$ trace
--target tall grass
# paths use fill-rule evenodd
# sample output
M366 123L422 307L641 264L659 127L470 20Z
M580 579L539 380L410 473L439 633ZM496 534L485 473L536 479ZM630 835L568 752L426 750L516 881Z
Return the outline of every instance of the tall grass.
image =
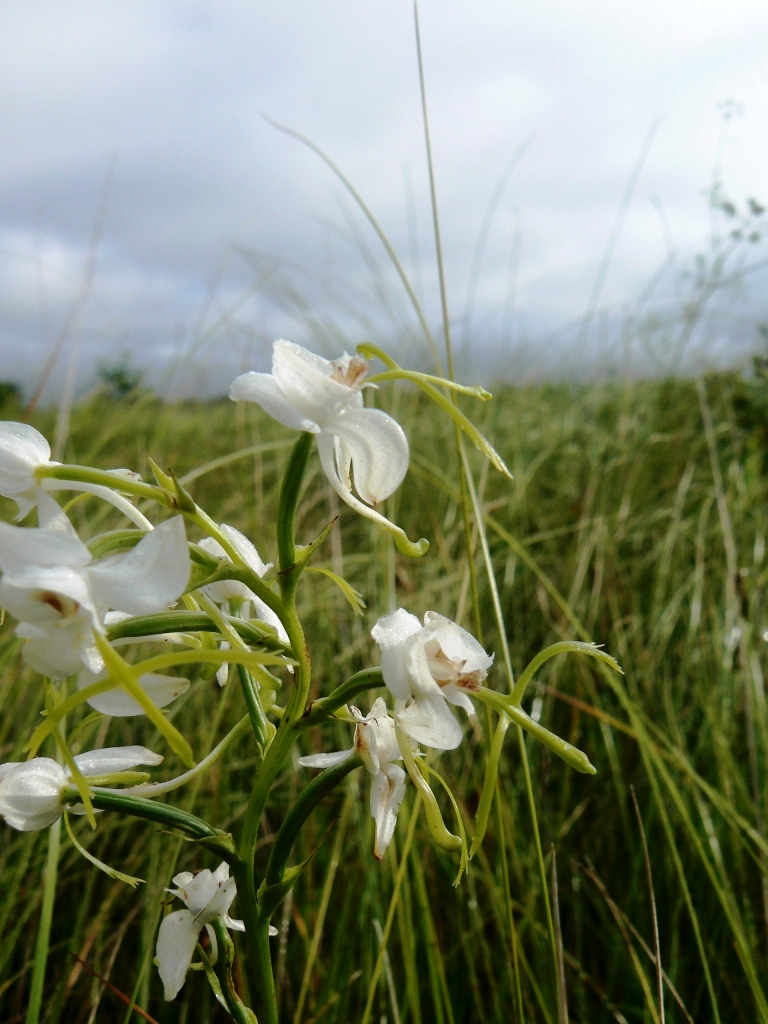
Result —
M767 388L764 382L714 375L698 387L687 380L502 389L479 418L515 475L513 485L474 466L513 664L518 672L543 645L568 637L593 638L620 659L626 674L620 681L575 658L550 661L538 675L530 708L548 726L587 751L600 774L579 776L533 742L527 750L566 987L559 992L517 738L509 730L489 834L458 891L451 887L456 865L432 844L410 796L386 860L374 862L366 793L354 775L311 821L296 856L306 855L332 829L278 919L278 984L283 1018L288 1021L562 1021L743 1021L768 1020L765 777L768 737L764 685ZM165 1005L152 960L163 889L176 869L201 866L195 847L151 829L118 820L94 833L76 820L76 835L100 858L147 881L137 892L96 872L63 842L43 1017L46 1022L223 1020L201 977L191 976L176 1003ZM431 607L472 625L472 597L457 474L446 461L451 432L415 392L400 392L397 414L412 440L411 472L395 498L397 519L413 535L433 538L431 556L415 563L392 555L386 540L345 510L324 555L367 599L366 614L358 620L326 577L308 575L302 597L318 694L372 660L369 628L393 599L418 614ZM145 452L181 475L206 461L214 468L188 483L196 498L216 516L245 530L271 559L277 484L291 438L256 409L221 404L166 406L142 396L122 405L96 400L73 411L66 460L146 470ZM0 1021L22 1020L28 992L46 849L44 836L0 830ZM23 668L9 622L0 642L0 758L17 760L40 707L40 685ZM244 746L178 798L180 804L235 830L246 803L253 765ZM174 708L173 719L202 755L242 712L238 690L198 678ZM470 820L477 806L490 736L484 715L468 723L466 744L434 761ZM301 531L310 539L336 510L317 469L300 512ZM479 611L487 648L499 650L480 548L474 554ZM268 817L273 828L305 779L302 768L290 766L281 779ZM109 527L113 513L88 498L72 506L72 517L91 531ZM129 742L128 728L115 719L82 735L82 744ZM309 736L306 748L339 749L350 740L341 727L338 736ZM150 726L140 740L154 745ZM36 425L51 431L43 412Z

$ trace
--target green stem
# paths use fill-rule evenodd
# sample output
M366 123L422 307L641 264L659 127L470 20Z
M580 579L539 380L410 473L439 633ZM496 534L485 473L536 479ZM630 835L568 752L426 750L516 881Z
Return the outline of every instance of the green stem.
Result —
M268 737L268 722L262 706L258 687L253 677L246 667L242 665L237 666L238 675L245 702L247 707L253 733L259 751L262 756L267 745Z
M91 792L91 799L94 807L102 810L115 811L142 819L149 820L168 828L178 829L210 848L214 848L229 865L234 866L238 861L230 835L216 828L189 812L144 798L93 788ZM75 786L67 786L62 792L62 800L66 803L79 800L79 794Z
M40 917L36 939L31 988L25 1024L38 1024L40 1015L47 962L50 943L50 936L56 888L60 842L60 818L48 828L48 846Z
M83 483L106 487L119 492L155 501L163 505L173 507L169 495L160 488L146 483L105 471L77 465L48 465L39 466L34 473L38 482L44 478Z
M307 432L301 432L293 447L281 486L276 528L279 558L279 569L281 576L281 587L285 596L285 574L289 573L296 561L295 537L295 519L299 496L314 435ZM295 581L291 584L295 590Z
M291 808L284 820L273 843L265 874L265 886L278 885L282 882L288 858L301 828L323 798L345 778L350 772L362 766L362 762L354 755L347 760L334 767L326 769L306 787Z
M219 955L213 969L220 986L221 992L231 1016L238 1024L258 1024L254 1013L244 1005L237 992L232 975L232 965L234 961L234 945L222 918L218 917L210 923L216 936Z
M111 642L117 639L136 638L167 633L192 632L219 632L218 628L205 612L182 611L162 612L156 615L132 617L107 628L107 637ZM261 629L250 621L233 616L222 614L222 618L249 646L258 646L279 652L288 652L288 646L280 641L273 632Z
M241 906L245 923L250 967L259 1002L259 1018L262 1024L277 1024L277 1005L269 942L269 921L262 921L257 908L257 889L255 875L255 850L262 815L275 779L300 731L311 680L311 667L305 637L295 607L296 584L301 570L296 564L296 548L294 534L296 508L313 436L303 432L294 445L281 489L277 523L281 600L270 593L269 605L279 612L296 662L293 684L285 710L256 777L246 811L239 849L240 866L236 869L238 890L242 895Z
M330 716L337 710L360 694L372 689L379 688L385 686L381 668L375 667L362 670L348 679L325 697L312 702L302 720L301 727L303 729L327 722Z

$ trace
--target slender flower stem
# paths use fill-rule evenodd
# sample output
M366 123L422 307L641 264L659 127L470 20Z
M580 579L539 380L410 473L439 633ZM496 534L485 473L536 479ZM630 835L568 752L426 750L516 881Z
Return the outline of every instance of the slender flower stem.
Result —
M111 791L120 794L145 798L158 796L178 789L200 775L214 763L234 741L247 732L251 719L246 715L237 724L220 742L209 754L188 771L165 782L145 784Z
M190 768L195 762L191 747L188 742L150 699L140 684L134 669L126 663L99 633L94 632L95 644L104 661L105 668L137 702L144 713L155 726L171 747Z
M296 510L312 439L311 435L303 433L295 443L281 489L277 523L281 601L271 594L272 602L280 607L280 617L286 630L296 662L293 684L285 710L256 777L245 816L239 848L240 864L235 870L246 932L250 965L258 1002L260 1024L278 1024L277 1004L269 945L269 922L259 914L255 870L255 851L259 828L265 805L275 779L300 732L311 681L311 666L305 636L295 607L295 593L302 566L296 564L296 548L294 534Z
M302 432L293 447L281 486L277 524L277 537L282 590L283 586L282 574L289 573L296 561L295 536L295 517L301 487L314 436L307 432Z
M362 670L352 676L325 697L312 702L303 718L300 728L305 729L328 721L331 715L337 710L360 694L385 685L381 668L375 667Z
M50 941L50 936L56 889L60 843L60 818L48 828L48 846L40 917L36 939L30 995L24 1024L39 1024L45 977Z
M273 843L265 874L265 886L278 885L282 882L289 856L301 828L326 794L334 788L352 771L363 766L357 756L351 756L348 760L324 771L311 782L302 792L286 816Z
M236 859L229 834L212 826L202 819L182 809L114 790L94 788L90 791L94 807L108 811L117 811L131 816L153 821L166 827L178 829L185 832L192 838L200 841L215 840L223 858L232 865ZM67 803L79 800L79 794L75 786L68 786L63 789L62 800ZM229 854L225 851L228 844L230 848Z
M533 719L528 714L511 702L510 698L482 687L472 695L484 701L501 714L505 714L515 723L530 733L577 771L588 774L596 774L596 770L585 753L548 730Z
M170 496L159 487L103 470L99 470L77 465L48 465L39 466L35 472L35 478L42 484L43 479L48 479L66 482L73 482L106 487L108 489L130 494L137 497L150 499L166 506L170 505Z

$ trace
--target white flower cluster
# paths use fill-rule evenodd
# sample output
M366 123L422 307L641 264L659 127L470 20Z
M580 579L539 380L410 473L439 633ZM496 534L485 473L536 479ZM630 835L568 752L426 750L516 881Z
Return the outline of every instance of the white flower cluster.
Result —
M288 646L291 630L294 654L303 650L292 631L299 630L292 596L272 594L261 581L269 571L253 544L233 527L215 524L199 510L181 503L188 498L172 478L157 471L157 489L124 470L108 473L54 463L47 440L29 424L0 423L0 495L16 503L18 521L37 508L38 527L24 527L0 522L0 608L14 615L26 664L50 679L75 678L77 687L95 710L109 716L148 715L167 737L177 736L179 751L186 742L155 709L165 707L190 685L183 677L145 673L119 658L116 646L150 639L200 647L199 637L161 631L181 619L162 615L188 591L192 565L183 517L178 514L154 527L125 494L156 500L182 510L211 535L202 539L194 553L199 562L211 561L211 581L185 599L190 609L203 610L216 625L221 652L239 641L221 611L257 620ZM348 710L355 727L351 749L300 758L305 767L332 768L357 757L371 777L370 810L375 823L374 856L382 858L394 833L408 773L417 785L426 786L415 761L419 744L444 751L457 747L463 732L449 705L474 713L470 695L479 689L494 659L457 623L428 611L423 622L401 609L380 619L371 634L381 650L383 679L394 700L392 714L381 696L366 715L352 705ZM284 425L315 436L322 467L333 489L347 504L394 535L402 552L423 554L428 542L413 543L375 509L402 483L410 461L408 443L401 427L385 412L363 406L369 362L355 355L328 361L289 341L274 342L272 373L246 373L232 382L231 399L254 402ZM0 817L21 831L41 830L57 821L76 781L87 804L81 776L102 787L140 765L158 765L163 757L140 745L63 755L70 769L45 756L0 765ZM237 890L225 862L217 870L175 874L170 892L186 906L165 916L158 935L157 959L167 1001L175 998L185 981L201 931L207 929L212 947L209 963L217 961L216 928L245 929L228 915ZM51 493L63 489L85 491L111 502L143 532L84 544ZM312 673L297 653L291 666L302 715ZM108 629L133 617L161 616L157 620L123 631L110 647ZM219 682L225 683L231 657L215 653ZM158 792L180 779L147 787ZM296 449L306 455L307 438Z
M370 810L375 823L374 855L381 859L394 833L397 815L405 793L406 772L396 764L403 757L397 734L398 729L413 748L420 744L437 749L453 749L460 744L463 732L447 704L459 705L472 716L475 710L467 694L478 690L493 661L476 639L452 621L432 611L426 612L423 627L417 617L401 609L378 620L371 635L381 648L383 677L387 687L395 698L395 717L390 716L383 698L377 698L368 717L352 706L349 710L356 721L354 744L350 750L302 757L298 762L307 767L326 768L335 766L354 756L360 757L371 776Z

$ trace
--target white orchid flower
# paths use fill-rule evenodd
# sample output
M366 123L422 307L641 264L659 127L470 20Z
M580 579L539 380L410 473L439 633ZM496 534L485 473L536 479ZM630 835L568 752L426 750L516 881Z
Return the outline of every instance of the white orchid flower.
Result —
M12 499L18 506L16 520L22 520L33 507L44 499L45 490L73 490L87 492L106 500L119 509L142 529L149 529L150 523L130 502L110 488L101 485L48 478L39 481L36 471L45 466L58 466L62 464L51 460L51 446L41 433L28 424L8 421L0 421L0 495ZM115 488L119 489L120 478L139 479L138 475L125 469L107 471L115 477Z
M174 517L147 534L131 551L94 562L88 549L73 533L59 527L23 528L0 522L0 605L21 621L16 634L27 639L23 657L34 669L49 677L63 677L79 671L83 666L97 672L102 668L92 657L94 631L104 634L104 615L109 607L135 616L160 612L176 601L186 587L190 572L190 561L182 517Z
M182 872L172 877L177 889L167 889L186 904L186 908L167 915L160 925L156 948L156 954L159 973L164 986L164 996L167 1001L173 1000L184 984L201 931L205 926L212 944L212 962L216 962L217 950L215 934L210 923L220 918L229 930L245 931L243 921L231 919L228 911L236 895L235 879L229 877L229 866L223 862L214 872L205 869L197 873Z
M363 408L362 387L369 363L361 357L344 354L337 360L329 361L288 340L276 340L273 345L272 374L250 372L236 378L230 389L231 399L255 402L286 427L315 434L322 466L333 488L349 506L393 532L403 533L371 508L393 493L405 477L409 459L408 442L399 424L382 410ZM352 492L352 475L355 488L362 502Z
M44 829L58 820L63 810L62 791L72 781L69 772L55 761L46 757L36 757L24 762L8 762L0 765L0 814L7 824L20 831L34 831ZM144 747L135 745L100 749L76 755L74 760L82 775L86 777L107 775L132 769L140 765L157 766L163 761L163 757Z
M454 622L433 611L426 612L423 627L417 617L399 608L392 614L382 617L372 629L371 635L381 648L384 681L397 700L396 722L404 733L420 743L439 749L453 749L462 741L462 729L447 704L459 705L472 716L475 710L467 694L478 690L493 662L493 657L486 652L474 637Z
M51 449L46 439L39 431L27 424L4 421L0 423L0 495L11 498L18 506L17 518L21 519L36 505L39 487L34 474L37 468L41 466L51 464Z
M364 717L356 707L350 706L349 710L357 721L353 747L345 751L312 755L300 758L298 763L306 767L325 768L333 767L356 755L360 757L371 776L370 810L375 823L375 835L374 854L378 860L382 858L394 833L397 817L405 792L405 770L393 762L402 759L395 733L395 723L389 715L384 699L380 697L375 700L369 715Z

